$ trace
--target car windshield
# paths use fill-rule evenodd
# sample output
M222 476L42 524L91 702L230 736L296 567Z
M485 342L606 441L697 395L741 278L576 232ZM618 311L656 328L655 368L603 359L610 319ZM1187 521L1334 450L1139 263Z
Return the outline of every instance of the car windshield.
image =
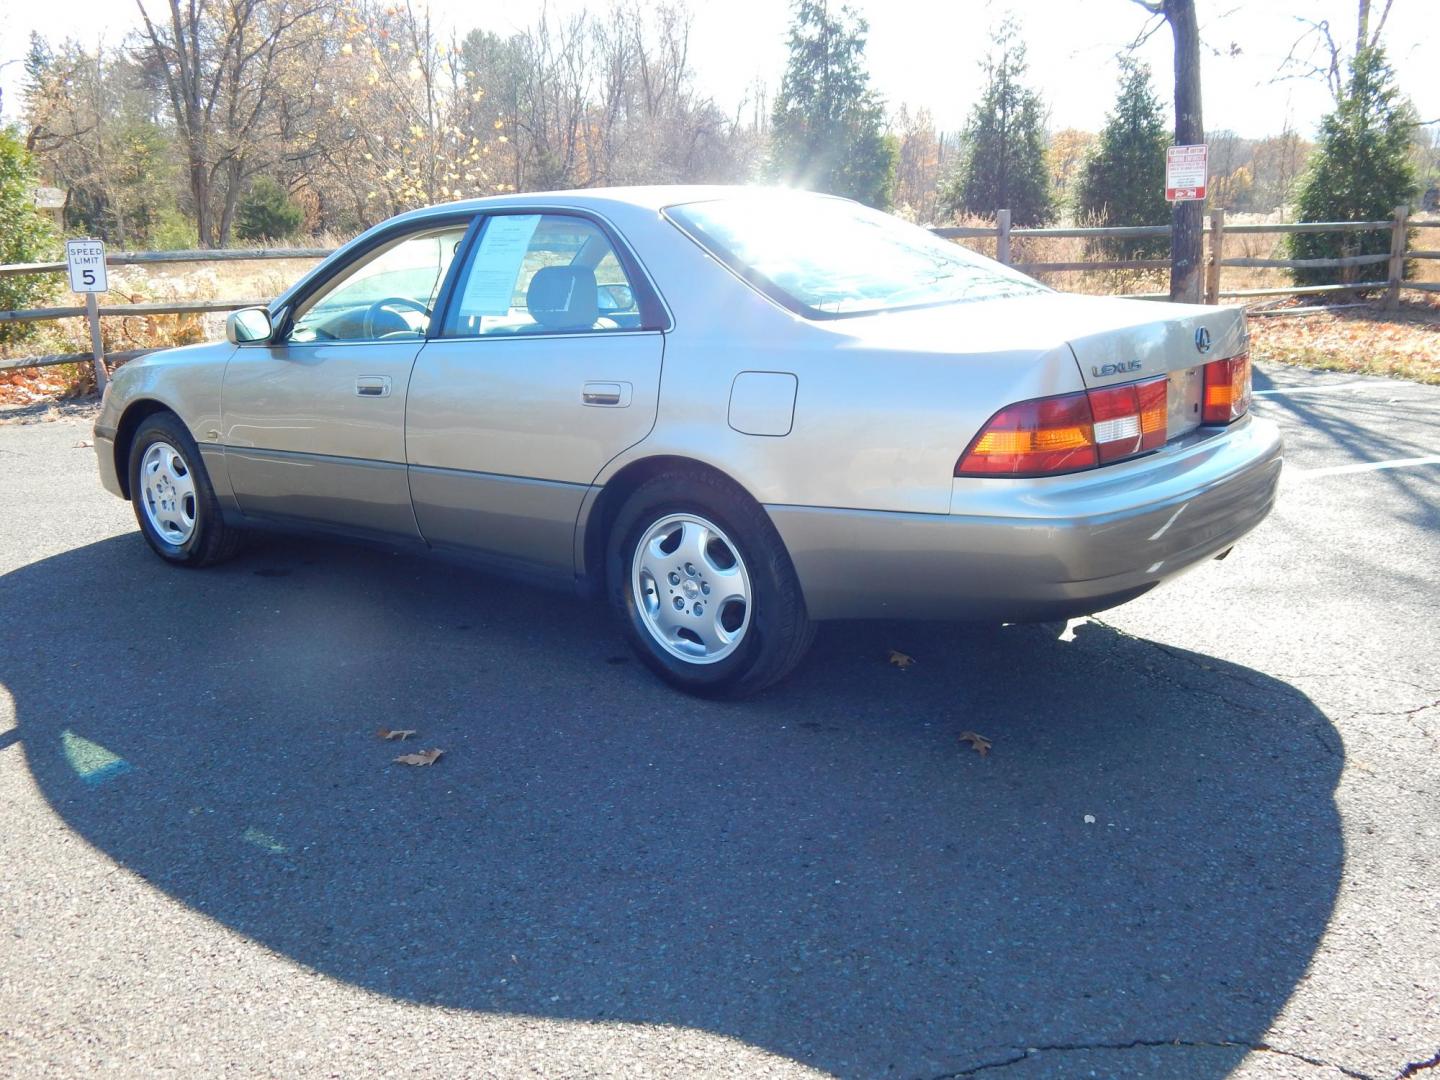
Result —
M809 318L829 318L1048 291L1042 285L1002 265L892 216L843 199L793 192L758 192L746 195L669 207L667 215L706 249L777 302Z

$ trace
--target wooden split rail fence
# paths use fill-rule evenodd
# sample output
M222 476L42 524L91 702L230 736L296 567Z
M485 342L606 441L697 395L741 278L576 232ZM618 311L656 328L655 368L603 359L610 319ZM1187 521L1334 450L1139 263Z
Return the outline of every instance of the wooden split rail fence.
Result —
M1440 229L1440 221L1414 221L1405 207L1399 207L1392 218L1384 221L1226 225L1224 210L1211 210L1205 232L1207 239L1204 298L1206 303L1262 297L1384 290L1384 306L1395 308L1402 288L1440 293L1440 283L1405 280L1404 271L1408 260L1440 259L1440 251L1408 248L1409 230ZM103 354L99 318L232 311L269 302L262 299L141 302L111 305L55 307L0 312L0 323L42 321L89 316L93 352L0 360L0 371L93 361L99 386L104 384L107 360L126 360L153 350L139 349ZM1075 271L1168 269L1169 258L1054 262L1016 262L1012 257L1013 238L1141 239L1170 237L1170 226L1012 228L1010 210L998 210L994 227L934 227L935 234L948 239L994 239L998 260L1028 274ZM1389 252L1327 259L1276 259L1223 257L1225 235L1389 231ZM1221 280L1224 267L1296 269L1305 268L1354 269L1385 266L1385 276L1331 285L1223 290ZM231 262L283 259L321 259L331 254L331 249L286 248L282 249L121 252L107 255L106 266ZM65 262L0 265L0 276L65 273ZM1128 294L1143 299L1167 298L1168 293Z

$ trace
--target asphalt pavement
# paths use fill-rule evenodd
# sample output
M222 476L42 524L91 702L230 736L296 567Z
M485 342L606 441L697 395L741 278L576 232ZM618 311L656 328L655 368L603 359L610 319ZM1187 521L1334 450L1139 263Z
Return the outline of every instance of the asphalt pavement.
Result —
M1440 387L1275 368L1258 373L1256 410L1284 426L1288 464L1276 513L1229 556L1090 622L991 629L904 623L828 623L793 678L742 704L699 703L663 687L632 661L603 609L440 562L318 539L266 538L230 565L200 572L166 568L145 549L128 506L99 489L86 409L0 411L0 1074L8 1076L656 1076L1384 1078L1440 1067ZM393 764L397 753L443 749L432 767ZM984 758L958 738L969 730L993 741ZM916 658L905 671L886 663L891 648ZM416 731L403 743L377 738L379 728Z

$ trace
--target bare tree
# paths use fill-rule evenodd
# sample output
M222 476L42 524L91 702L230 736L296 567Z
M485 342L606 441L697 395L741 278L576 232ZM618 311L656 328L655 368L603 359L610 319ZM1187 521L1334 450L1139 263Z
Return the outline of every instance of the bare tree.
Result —
M1337 39L1328 20L1318 20L1296 15L1296 19L1304 28L1277 69L1276 80L1307 79L1324 81L1336 102L1340 101L1344 86L1345 45ZM1352 56L1363 49L1378 47L1394 0L1386 0L1375 19L1373 0L1356 0L1356 22Z
M308 48L319 28L310 24L324 6L319 0L168 0L163 18L152 18L146 0L136 0L145 27L141 55L160 75L183 147L199 240L205 248L226 244L243 183L276 147L265 137L281 87L277 74L288 55Z

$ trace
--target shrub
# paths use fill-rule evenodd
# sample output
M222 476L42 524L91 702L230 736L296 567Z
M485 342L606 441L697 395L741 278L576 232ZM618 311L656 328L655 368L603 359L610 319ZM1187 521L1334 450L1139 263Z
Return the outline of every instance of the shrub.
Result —
M23 263L43 261L56 257L57 248L54 230L44 214L35 207L33 192L37 178L35 163L12 128L0 129L0 263ZM11 310L42 306L57 294L60 281L53 275L17 275L0 277L0 309ZM0 323L0 343L18 341L33 334L34 325L25 323Z
M291 200L285 188L270 177L263 176L256 179L238 206L236 231L239 239L268 242L292 237L299 229L303 218L303 209Z

